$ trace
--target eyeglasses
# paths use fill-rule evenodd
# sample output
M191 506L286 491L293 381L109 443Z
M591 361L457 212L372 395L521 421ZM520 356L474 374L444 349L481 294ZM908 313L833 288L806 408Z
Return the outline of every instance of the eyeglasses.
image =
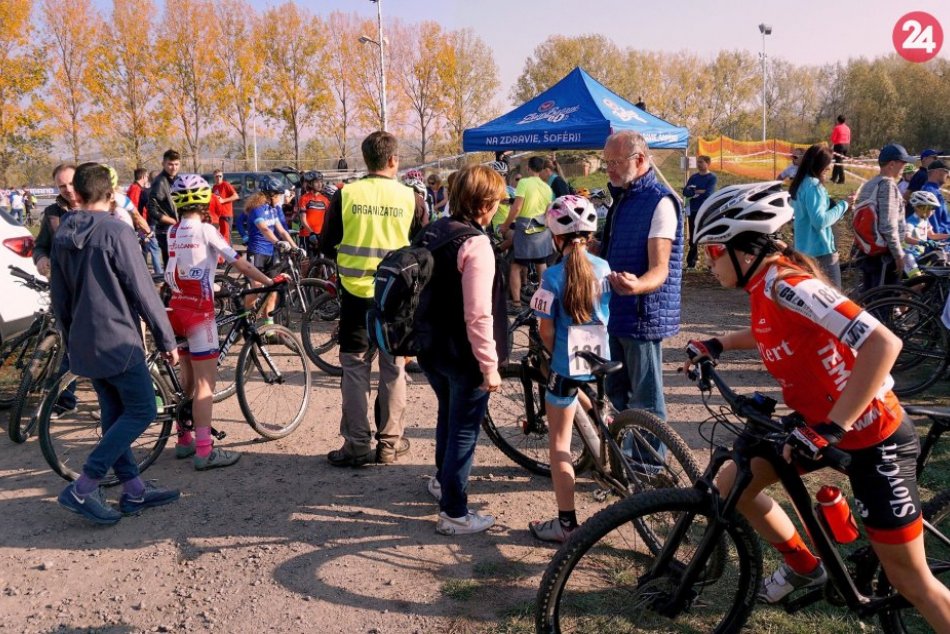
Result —
M712 262L723 256L727 252L727 247L723 244L704 244L704 250L709 261Z
M608 159L604 156L601 157L601 161L610 168L621 167L633 159L638 156L644 156L640 153L633 153L623 158L617 159Z

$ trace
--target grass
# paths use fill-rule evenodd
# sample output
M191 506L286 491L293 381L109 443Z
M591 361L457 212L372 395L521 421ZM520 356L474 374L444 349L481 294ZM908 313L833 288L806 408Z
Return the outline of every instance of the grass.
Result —
M443 595L457 601L467 601L474 597L481 584L477 581L473 579L450 579L442 584L440 590Z

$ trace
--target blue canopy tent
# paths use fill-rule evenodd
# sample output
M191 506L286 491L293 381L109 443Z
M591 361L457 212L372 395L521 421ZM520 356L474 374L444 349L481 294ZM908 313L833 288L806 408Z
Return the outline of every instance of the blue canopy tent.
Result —
M643 135L650 148L686 150L688 141L688 130L684 127L675 126L636 107L595 80L581 68L577 67L558 83L516 109L481 126L465 130L463 134L463 151L469 151L593 149L602 148L608 135L621 130L635 130Z

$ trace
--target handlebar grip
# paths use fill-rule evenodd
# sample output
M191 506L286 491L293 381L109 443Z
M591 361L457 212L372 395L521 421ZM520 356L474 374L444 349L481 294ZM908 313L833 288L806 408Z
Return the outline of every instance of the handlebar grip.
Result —
M31 282L35 281L34 280L34 276L14 265L8 265L12 276Z

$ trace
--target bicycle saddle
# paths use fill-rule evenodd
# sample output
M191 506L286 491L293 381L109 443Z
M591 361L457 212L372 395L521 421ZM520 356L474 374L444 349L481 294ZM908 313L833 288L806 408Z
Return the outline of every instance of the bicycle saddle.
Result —
M590 351L582 351L577 353L577 357L589 362L591 374L598 376L607 375L623 369L623 364L619 361L610 361Z

